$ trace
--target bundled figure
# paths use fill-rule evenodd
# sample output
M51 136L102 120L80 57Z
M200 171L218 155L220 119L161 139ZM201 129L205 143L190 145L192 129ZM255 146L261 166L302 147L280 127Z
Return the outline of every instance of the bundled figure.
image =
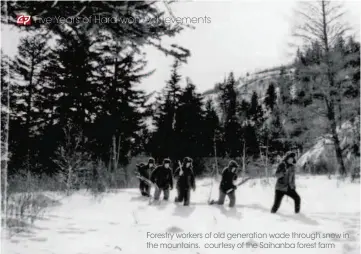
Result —
M150 189L149 180L151 172L154 170L155 166L155 162L154 158L149 158L149 159L147 164L143 163L141 163L138 165L136 165L138 172L139 172L140 180L139 188L141 192L142 196L150 196Z
M235 161L231 160L228 165L222 172L222 177L219 189L219 198L217 202L211 201L210 204L214 204L215 203L219 205L223 205L225 200L226 195L230 200L229 207L234 207L235 205L236 200L235 191L237 188L236 182L238 178L238 165Z
M169 197L169 191L173 189L173 177L172 170L170 167L170 159L164 159L163 164L155 168L151 175L150 181L151 180L156 186L154 196L154 200L159 200L161 192L163 192L163 199L168 201Z
M188 157L184 157L183 164L175 171L174 176L178 178L176 186L178 194L179 195L175 198L175 202L183 202L184 206L189 206L190 200L190 189L193 189L194 192L196 188L195 181L195 179L193 171L192 159Z
M292 152L288 153L279 165L274 176L278 177L275 189L275 197L273 206L270 213L276 213L280 206L284 195L291 197L294 201L295 205L295 213L299 213L300 209L301 199L296 191L295 178L295 172L296 154Z

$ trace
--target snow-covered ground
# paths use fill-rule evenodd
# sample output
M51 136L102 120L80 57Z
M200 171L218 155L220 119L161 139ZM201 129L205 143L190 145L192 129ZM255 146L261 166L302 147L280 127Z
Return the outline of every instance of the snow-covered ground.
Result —
M198 180L196 192L191 193L191 205L187 207L173 203L176 190L171 191L170 202L164 202L157 206L148 204L148 200L140 196L138 189L124 189L95 198L83 191L61 200L62 205L49 209L41 220L36 221L31 231L18 234L2 242L2 252L8 254L51 254L112 254L123 253L127 254L150 253L192 253L196 254L223 253L291 253L360 254L360 185L356 183L341 183L334 179L330 180L325 177L304 177L297 178L297 189L302 199L301 214L295 215L293 211L293 200L285 197L278 213L273 215L269 212L272 205L274 192L274 179L269 186L260 184L260 180L251 180L237 189L237 206L232 209L228 208L228 200L224 206L209 206L207 202L210 190L209 179ZM313 239L305 238L271 239L269 233L283 233L325 233L350 234L348 239ZM271 243L316 243L316 248L281 248L265 245ZM166 243L170 246L183 242L183 248L147 248L147 242L154 244ZM202 234L203 238L175 239L177 233L187 233ZM231 233L266 233L266 238L252 238ZM146 238L151 233L167 233L174 239L154 238ZM258 248L238 248L243 243L258 243ZM215 236L223 231L225 238L205 238L206 232ZM335 244L324 249L318 247L318 242ZM213 185L212 198L217 199L218 185ZM198 244L198 248L187 248L189 243ZM216 243L210 248L205 248L205 244ZM229 240L227 236L237 238ZM227 245L219 246L220 242Z

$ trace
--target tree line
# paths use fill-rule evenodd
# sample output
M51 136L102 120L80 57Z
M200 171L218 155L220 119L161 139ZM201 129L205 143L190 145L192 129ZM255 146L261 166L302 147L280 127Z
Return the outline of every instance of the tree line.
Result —
M76 161L102 161L109 170L116 170L119 166L127 164L132 157L142 154L154 157L159 161L167 157L175 161L187 156L199 160L206 157L245 157L258 160L266 153L271 159L291 149L303 150L310 147L315 138L325 133L332 133L341 172L345 172L342 151L336 130L345 121L359 114L360 44L352 38L340 33L333 35L332 40L325 42L324 36L314 38L302 48L298 48L290 76L289 68L284 67L279 70L279 75L271 81L263 98L255 91L249 91L251 96L240 93L239 83L231 70L224 80L216 84L217 96L212 99L198 92L192 80L181 75L180 67L191 53L177 44L165 49L157 42L160 37L172 36L180 32L184 27L160 23L149 28L144 24L76 24L69 29L62 24L34 24L27 35L21 39L16 57L11 59L2 54L1 81L3 94L8 91L10 97L2 96L2 124L9 116L9 174L24 169L34 172L51 174L78 164L61 163L66 157ZM16 2L8 1L1 6L6 6L2 22L11 24L16 10L26 9L30 15L35 16L43 11L43 15L66 14L83 15L116 12L120 15L164 15L153 3L141 2L93 2L84 9L84 2L58 2L51 8L51 2ZM139 88L139 84L153 73L145 71L147 63L141 47L146 44L154 45L166 54L176 57L170 75L163 89L151 104L148 100L153 96ZM205 169L200 166L195 173L200 174Z

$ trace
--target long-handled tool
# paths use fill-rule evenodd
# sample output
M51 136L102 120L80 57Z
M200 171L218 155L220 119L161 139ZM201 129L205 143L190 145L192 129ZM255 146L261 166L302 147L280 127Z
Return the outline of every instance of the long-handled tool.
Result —
M150 186L149 195L149 204L153 203L152 202L152 196L150 192L151 192L151 187L154 187L154 189L159 189L159 188L156 183L154 183L148 179L138 174L136 174L136 177L141 180L143 181Z
M183 175L183 172L181 163L178 159L178 163L180 171L179 174L180 176Z
M242 185L249 180L253 178L251 177L249 177L242 180L242 181L236 184L236 186L238 186ZM210 198L209 196L208 204L212 205L218 203L214 200L210 200ZM226 195L227 194L234 190L234 188L230 188L230 189L226 191Z
M252 179L252 177L248 177L244 179L240 182L235 185L238 186L242 185L248 181L248 180ZM234 191L234 188L230 188L226 193L230 193L233 189Z

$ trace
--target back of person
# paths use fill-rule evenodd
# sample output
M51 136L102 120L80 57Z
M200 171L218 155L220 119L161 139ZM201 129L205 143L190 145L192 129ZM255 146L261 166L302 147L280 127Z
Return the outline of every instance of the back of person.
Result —
M226 192L234 186L233 182L236 180L237 180L237 175L236 173L231 171L229 167L227 167L223 170L222 174L222 178L221 182L220 187L223 192Z

